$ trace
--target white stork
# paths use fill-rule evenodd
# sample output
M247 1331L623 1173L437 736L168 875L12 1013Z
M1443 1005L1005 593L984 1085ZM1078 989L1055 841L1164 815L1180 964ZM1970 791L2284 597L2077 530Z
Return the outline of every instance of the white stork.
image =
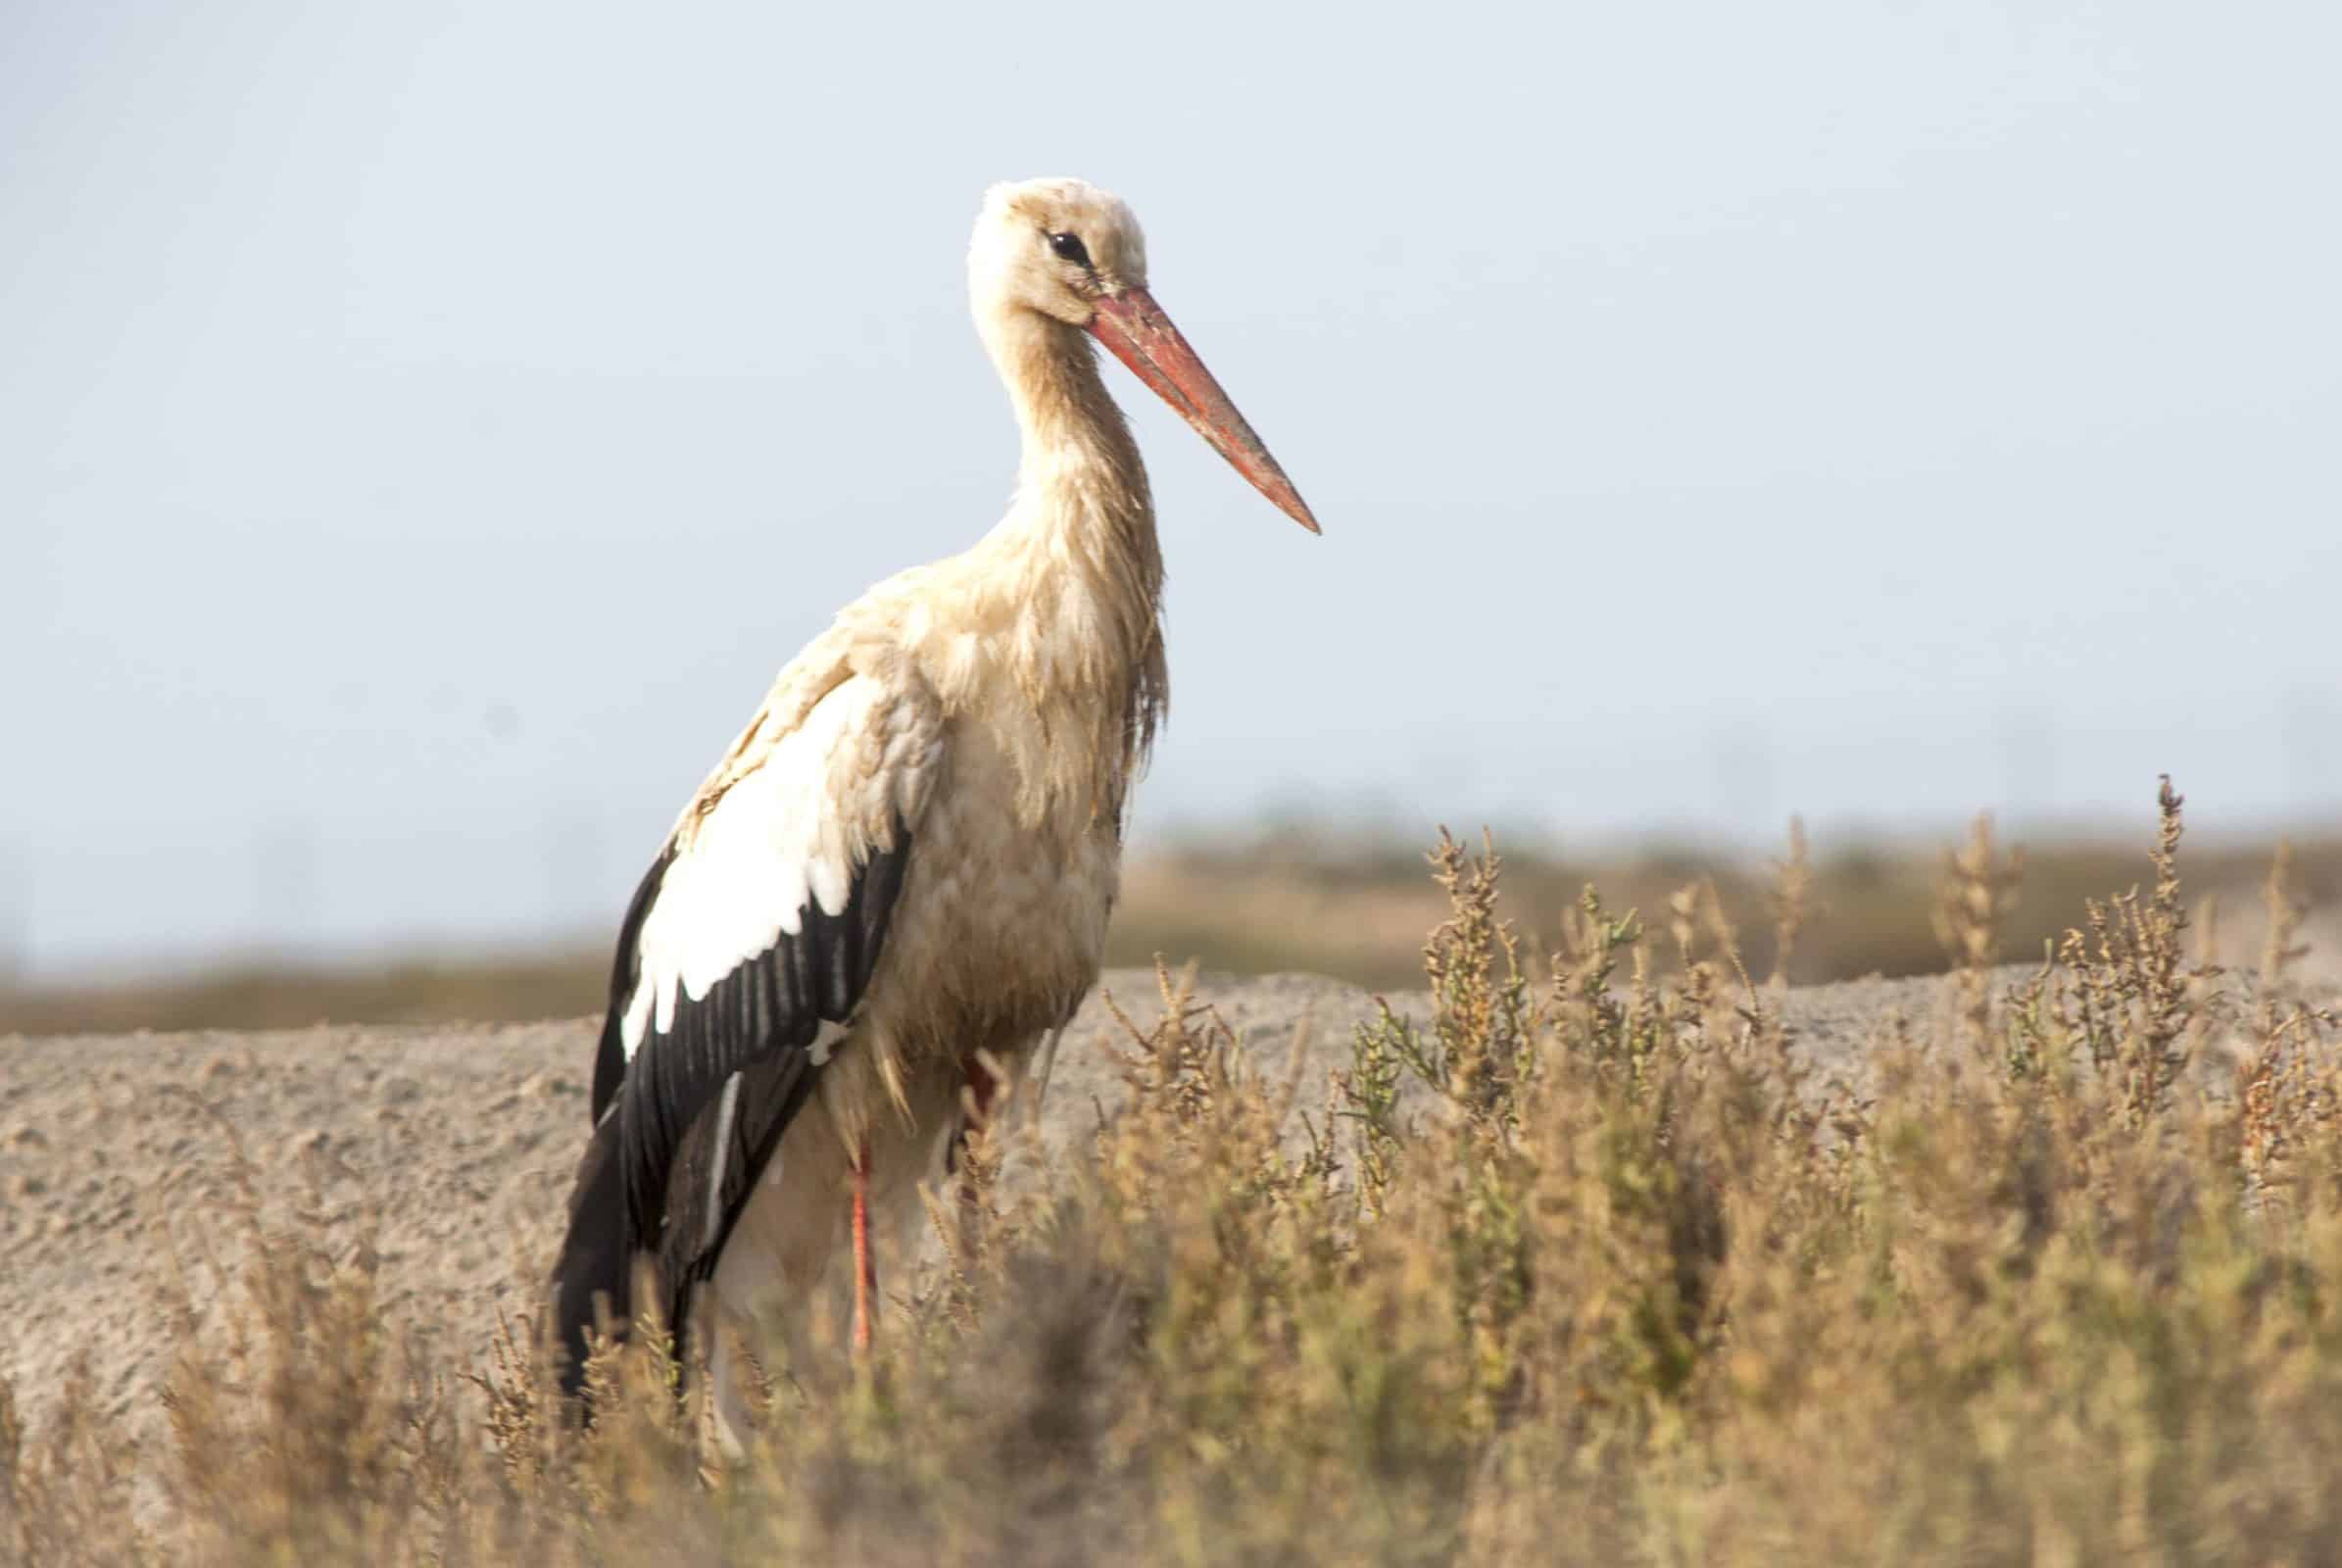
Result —
M573 1393L599 1296L622 1328L637 1255L654 1257L670 1326L683 1336L702 1281L736 1324L809 1298L851 1235L854 1342L866 1348L874 1321L873 1205L902 1229L945 1138L962 1130L964 1089L980 1116L996 1086L979 1054L1014 1068L1071 1015L1099 973L1129 791L1166 707L1167 675L1159 618L1162 567L1148 484L1137 444L1101 381L1091 340L1104 344L1281 510L1316 533L1308 507L1148 291L1143 234L1121 200L1076 179L1043 179L989 190L968 261L973 313L1023 432L1017 489L1004 518L967 553L886 579L853 604L782 670L763 705L685 809L630 904L618 939L592 1097L593 1130L552 1287ZM727 1438L743 1435L730 1335L713 1334L709 1362Z

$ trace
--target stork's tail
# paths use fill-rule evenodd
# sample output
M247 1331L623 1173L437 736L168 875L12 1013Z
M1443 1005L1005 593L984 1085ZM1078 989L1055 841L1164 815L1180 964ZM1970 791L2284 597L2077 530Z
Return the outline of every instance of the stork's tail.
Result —
M581 1395L591 1336L599 1324L597 1301L613 1335L623 1332L631 1317L630 1299L634 1251L619 1152L618 1116L614 1107L604 1118L591 1139L574 1183L568 1229L551 1280L552 1304L562 1356L561 1371L562 1388L571 1396Z

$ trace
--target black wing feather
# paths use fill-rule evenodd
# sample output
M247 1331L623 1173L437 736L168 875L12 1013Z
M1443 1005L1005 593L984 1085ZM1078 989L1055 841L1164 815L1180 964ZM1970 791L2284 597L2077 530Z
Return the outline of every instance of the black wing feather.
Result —
M622 1019L640 976L639 943L641 931L674 857L674 843L671 837L636 889L624 914L612 963L608 1010L598 1049L590 1111L592 1124L599 1126L626 1072L626 1059L622 1039Z
M678 994L669 1029L644 1036L629 1066L622 1046L622 1022L641 981L638 939L675 856L672 843L652 867L630 903L613 964L610 1005L598 1050L594 1101L597 1129L554 1279L557 1318L571 1359L565 1381L575 1393L597 1292L609 1295L611 1319L622 1325L630 1314L625 1269L638 1251L658 1254L668 1298L668 1323L679 1338L687 1331L692 1287L708 1276L774 1149L810 1093L819 1071L809 1051L823 1023L848 1024L875 968L907 869L911 833L898 818L894 843L857 868L844 909L832 915L811 901L800 912L800 930L742 962L697 1000ZM720 1146L710 1109L734 1074L743 1077L729 1133Z
M667 1322L677 1325L678 1337L687 1332L695 1287L711 1276L756 1183L760 1180L784 1134L816 1082L817 1070L806 1053L787 1053L742 1071L739 1095L728 1130L712 1114L702 1117L689 1131L675 1164L659 1259L666 1290Z

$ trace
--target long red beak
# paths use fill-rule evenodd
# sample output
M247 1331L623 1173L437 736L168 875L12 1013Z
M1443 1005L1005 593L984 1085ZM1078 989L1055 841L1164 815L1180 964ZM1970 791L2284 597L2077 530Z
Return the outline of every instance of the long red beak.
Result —
M1321 531L1311 512L1274 459L1173 322L1146 289L1133 287L1099 300L1088 330L1187 420L1227 461L1277 507L1314 534Z

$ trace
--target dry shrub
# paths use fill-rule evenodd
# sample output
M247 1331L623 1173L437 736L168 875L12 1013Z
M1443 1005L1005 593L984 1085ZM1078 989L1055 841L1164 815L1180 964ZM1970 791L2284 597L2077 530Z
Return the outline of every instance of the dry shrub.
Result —
M1429 1021L1386 1007L1331 1086L1255 1056L1167 970L1152 1019L1125 1019L1129 1104L1037 1181L1004 1174L1038 1157L1000 1115L933 1214L948 1256L862 1367L833 1356L775 1371L756 1448L719 1462L652 1332L595 1361L602 1418L587 1432L566 1420L531 1336L501 1324L488 1369L450 1367L382 1335L370 1257L322 1257L294 1216L244 1215L244 1271L189 1292L169 1455L131 1454L90 1418L90 1391L66 1390L45 1432L27 1435L0 1390L0 1545L26 1561L616 1564L794 1558L860 1562L1586 1562L2324 1560L2342 1536L2342 1084L2330 1012L2292 987L2299 906L2282 861L2272 874L2270 947L2258 973L2231 977L2186 957L2177 796L2165 789L2149 888L2106 900L2021 984L1991 967L2015 876L1983 832L1948 863L1942 931L1960 962L1935 1031L1881 1030L1859 1087L1816 1079L1782 1021L1779 987L1754 985L1711 886L1669 898L1662 943L1587 889L1539 953L1502 916L1500 861L1442 837L1431 859L1450 911L1425 946ZM1792 847L1774 922L1784 950L1806 917L1803 849ZM196 1333L198 1297L222 1290L239 1304L225 1333Z

